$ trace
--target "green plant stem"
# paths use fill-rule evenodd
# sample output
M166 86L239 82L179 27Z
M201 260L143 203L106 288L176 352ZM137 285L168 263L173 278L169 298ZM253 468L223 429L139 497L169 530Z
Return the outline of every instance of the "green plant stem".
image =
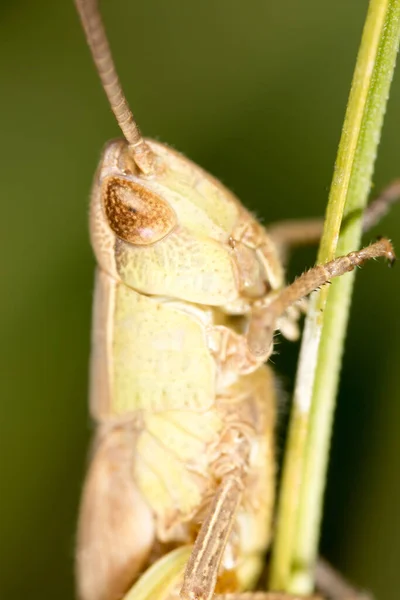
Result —
M304 330L287 444L278 511L277 527L272 559L270 588L295 593L310 594L314 585L313 571L318 551L319 533L335 402L354 277L354 273L348 273L312 295ZM371 0L363 32L332 180L323 235L317 261L323 263L358 248L360 244L362 213L368 198L376 155L399 43L400 27L400 0ZM346 227L341 231L342 218L346 218Z

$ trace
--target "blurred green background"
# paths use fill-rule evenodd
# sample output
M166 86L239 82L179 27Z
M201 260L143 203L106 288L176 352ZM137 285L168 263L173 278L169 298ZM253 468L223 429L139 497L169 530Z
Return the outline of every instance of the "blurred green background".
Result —
M96 76L71 0L0 0L0 149L2 293L0 297L1 339L1 438L0 598L72 600L74 536L78 502L92 427L87 412L87 373L94 260L88 242L87 221L89 188L104 141L119 135ZM220 178L266 223L276 219L323 215L349 87L368 0L302 0L255 0L245 3L238 0L147 0L102 0L103 11L122 82L144 132L176 147ZM400 270L390 271L379 263L366 266L358 275L343 370L323 530L322 551L352 579L374 590L378 598L389 600L400 597L400 561L400 390L398 369L400 357ZM400 76L394 80L374 182L377 190L400 174ZM298 345L282 342L275 363L289 397L293 382ZM400 252L400 205L365 241L380 233L390 236ZM298 252L291 261L290 277L313 263L316 249Z

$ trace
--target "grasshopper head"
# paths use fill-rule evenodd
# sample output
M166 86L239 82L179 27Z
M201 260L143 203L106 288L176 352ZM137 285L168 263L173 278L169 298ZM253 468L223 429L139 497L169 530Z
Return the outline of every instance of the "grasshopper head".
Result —
M92 242L100 266L110 274L141 293L174 298L201 304L223 305L235 302L242 293L241 279L244 263L247 276L257 284L266 277L253 249L246 250L246 261L238 260L240 249L232 238L236 226L245 218L253 220L233 195L216 180L192 162L168 147L156 142L145 140L154 155L153 170L148 174L143 174L132 159L128 144L123 141L112 141L106 148L97 174L92 196L91 219Z
M105 150L97 175L92 196L91 215L92 242L100 267L118 280L141 293L168 297L205 305L239 307L243 300L260 297L272 289L276 289L282 284L282 270L273 247L262 229L232 194L217 181L189 160L163 145L143 138L121 88L96 2L75 0L91 52L108 99L125 139L110 143Z

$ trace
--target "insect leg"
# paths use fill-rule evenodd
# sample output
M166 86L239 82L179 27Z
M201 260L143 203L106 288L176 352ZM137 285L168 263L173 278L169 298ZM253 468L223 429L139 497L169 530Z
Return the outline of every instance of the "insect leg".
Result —
M215 495L197 538L185 571L184 581L181 593L181 598L187 600L209 600L213 597L220 565L225 548L234 522L236 511L242 498L243 486L240 477L231 474L223 479Z
M293 283L285 288L272 300L266 305L254 309L250 322L247 337L249 348L254 356L268 356L271 346L274 332L278 318L293 304L319 287L329 282L332 278L340 276L350 271L370 259L381 257L386 257L391 265L395 260L394 250L389 240L384 238L362 249L337 258L323 265L317 265L297 278Z
M268 235L277 246L281 255L285 257L290 249L294 247L318 243L322 235L324 220L319 218L313 219L287 220L278 222L268 226ZM365 211L363 221L363 233L367 232L373 227L387 214L394 203L400 200L400 178L389 184L369 205ZM346 219L342 225L346 225Z
M305 596L280 592L265 592L259 591L253 592L220 594L214 595L214 600L373 600L371 595L366 592L357 590L352 586L334 569L324 559L319 559L316 566L315 577L317 590L322 595L315 595Z
M367 207L364 213L363 222L363 232L367 232L378 223L389 211L393 204L400 200L400 179L397 179L387 186Z
M279 249L279 253L286 257L289 250L295 247L306 245L317 244L322 236L324 222L324 218L309 218L307 219L290 219L273 223L268 226L268 235Z
M292 594L285 593L281 592L267 592L258 591L254 592L249 592L233 594L223 594L215 596L215 600L325 600L321 596L317 595L307 596ZM352 600L354 599L348 598L343 598L340 600Z
M319 557L316 565L315 574L316 586L323 596L332 600L372 600L372 596L366 592L356 589L337 571L327 562Z
M215 596L215 600L373 600L369 594L356 590L345 581L340 574L335 571L331 566L324 561L320 559L317 564L316 573L316 582L318 590L323 596L318 595L306 596L276 592L251 592L232 594L223 594Z

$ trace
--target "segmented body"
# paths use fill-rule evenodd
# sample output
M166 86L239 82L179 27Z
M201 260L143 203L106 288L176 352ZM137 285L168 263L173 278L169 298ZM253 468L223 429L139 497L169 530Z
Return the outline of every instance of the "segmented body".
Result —
M272 371L262 364L266 357L255 360L248 351L244 334L252 303L283 287L282 269L275 249L263 229L228 190L194 164L163 145L148 141L158 161L157 177L143 178L129 161L125 142L113 142L107 147L94 184L91 209L92 242L99 266L96 280L91 387L91 410L98 428L91 465L84 493L78 544L80 593L84 600L112 600L120 597L141 571L165 549L194 541L205 511L223 476L237 468L245 469L245 493L223 561L221 581L226 581L225 589L238 590L249 588L260 573L262 555L269 543L274 492L274 454L275 394ZM147 214L140 209L145 199Z

